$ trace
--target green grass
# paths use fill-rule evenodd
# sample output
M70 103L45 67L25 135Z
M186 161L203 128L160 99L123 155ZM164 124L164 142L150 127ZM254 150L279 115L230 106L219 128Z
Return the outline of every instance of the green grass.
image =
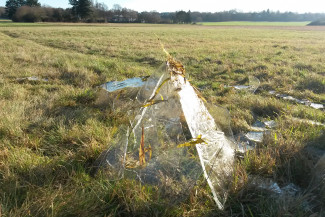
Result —
M99 24L8 24L4 26L0 23L0 203L2 216L236 216L309 216L313 214L324 215L324 197L311 182L317 157L311 157L304 147L325 150L324 127L293 121L293 117L325 122L324 112L269 96L268 91L272 90L320 103L325 103L324 81L325 64L325 28L294 27L296 28L276 27L269 28L223 27L192 25ZM105 172L92 176L91 171L92 165L102 151L115 142L113 138L121 124L125 122L125 114L116 114L108 108L96 105L97 91L95 87L107 81L153 74L166 58L155 35L158 35L168 51L185 65L188 77L195 86L202 89L202 94L208 101L228 109L231 117L231 126L234 133L247 132L257 118L274 119L278 124L274 132L259 145L256 151L250 152L236 162L234 176L228 202L224 211L217 210L206 182L202 179L183 202L169 206L168 199L160 198L158 186L143 185L133 180L109 181ZM297 197L275 198L251 185L249 177L256 175L266 178L272 177L281 187L292 182L305 190ZM249 75L257 77L261 84L256 94L235 91L225 85L247 84ZM49 82L17 82L16 78L35 76L49 79ZM306 202L310 203L310 209L304 209Z
M0 20L0 27L26 27L30 26L28 27L39 26L44 26L44 25L48 26L51 24L37 23L23 23L13 22L10 20Z
M302 22L262 22L243 21L230 21L228 22L201 22L197 23L197 24L209 26L305 26L310 23L310 21Z

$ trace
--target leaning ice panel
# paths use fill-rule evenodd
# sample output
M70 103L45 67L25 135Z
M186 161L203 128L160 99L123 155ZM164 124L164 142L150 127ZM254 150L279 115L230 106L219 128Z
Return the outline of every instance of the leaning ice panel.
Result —
M140 78L129 79L122 82L107 83L103 86L109 93L113 108L117 109L116 105L132 104L132 106L124 106L125 109L129 108L130 120L129 126L125 126L123 131L118 134L121 139L102 154L99 162L115 171L114 176L136 178L145 183L158 184L161 192L164 196L177 195L169 198L181 198L186 195L196 182L199 176L203 173L209 185L218 208L223 209L227 196L227 186L231 178L234 155L234 145L227 137L231 137L232 133L229 127L229 118L224 111L205 103L185 77L185 68L168 54L167 64L160 68L158 73L144 80ZM209 114L206 104L211 110L213 115Z
M223 132L219 130L213 118L208 111L204 104L203 100L196 94L194 89L189 82L185 80L179 75L175 75L174 81L175 86L180 89L178 92L186 121L193 138L202 138L204 142L196 145L196 147L204 174L210 187L214 197L214 199L219 209L223 209L225 201L227 197L227 184L231 176L234 157L234 149L233 145L226 137Z

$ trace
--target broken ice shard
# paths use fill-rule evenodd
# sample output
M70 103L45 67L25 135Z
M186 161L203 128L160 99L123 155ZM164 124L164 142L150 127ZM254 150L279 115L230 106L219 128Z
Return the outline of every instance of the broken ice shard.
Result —
M137 77L133 78L127 79L123 81L114 81L108 82L100 86L109 92L114 92L114 91L122 89L128 87L140 87L144 85L147 77Z
M315 109L323 109L325 108L323 104L314 103L306 99L302 99L302 100L295 98L286 94L276 94L276 92L274 91L269 91L269 94L274 95L274 93L276 97L284 99L290 101L294 102L308 106L309 106Z
M247 138L248 139L255 142L262 142L263 140L264 132L249 132L245 135Z
M30 82L46 82L50 81L47 79L43 79L36 76L30 76L32 77L17 78L16 80L19 82L29 81Z
M258 80L257 78L253 76L250 76L248 77L249 81L249 85L238 85L230 86L228 87L233 87L237 90L247 90L253 93L255 93L255 92L259 86L260 84L259 78Z
M323 109L324 107L324 105L322 104L312 103L311 102L310 107L317 109Z

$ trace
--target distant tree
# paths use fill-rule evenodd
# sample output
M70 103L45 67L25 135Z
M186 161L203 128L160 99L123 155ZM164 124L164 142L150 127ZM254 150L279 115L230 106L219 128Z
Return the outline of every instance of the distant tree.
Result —
M191 23L192 22L191 17L191 11L188 11L186 15L185 23Z
M161 23L173 23L173 18L174 20L175 13L167 12L163 12L165 13L160 13L159 15L161 19L160 22Z
M113 10L116 11L121 11L122 9L122 7L118 4L114 4L113 6Z
M7 16L11 19L14 15L19 7L23 6L38 7L40 6L40 2L39 4L38 0L7 0L6 3L6 10Z
M130 9L124 8L123 8L118 4L114 4L112 9L111 12L113 16L110 20L112 22L118 22L123 23L136 22L138 19L138 12Z
M180 11L176 12L176 13L174 21L176 23L191 23L191 18L190 11L187 12L183 11Z
M75 21L75 17L73 15L72 9L70 8L68 8L63 11L62 16L64 22L70 22Z
M60 8L54 8L53 10L53 14L52 16L54 21L56 22L60 22L64 21L63 15L64 13L64 9Z
M93 20L97 22L107 22L108 18L109 20L109 15L108 6L104 3L100 3L97 1L96 1L92 3L93 5L93 12L92 17L93 15Z
M141 14L139 14L138 18L140 22L147 23L160 23L161 19L160 14L157 12L153 11L151 12L141 12Z
M202 13L198 12L192 12L191 14L191 18L193 22L202 22L203 21L202 17Z
M37 1L39 0L26 0L24 4L24 5L32 7L37 7L41 6L39 2Z
M0 18L6 18L6 12L4 7L0 7Z
M92 13L92 2L89 0L69 0L69 4L72 5L72 13L76 16L78 20L83 20L89 17Z
M16 22L38 22L42 21L42 17L45 17L46 14L45 13L44 8L39 7L21 6L23 7L19 7L14 15L13 14L12 20Z
M93 3L93 7L98 10L103 11L108 11L108 6L104 3L100 3L96 1L96 2Z
M121 14L125 20L125 22L134 22L138 19L138 15L137 12L126 8L123 8L121 12Z
M112 12L113 10L114 16L121 16L122 11L122 7L118 4L114 4L113 7Z
M6 3L5 7L6 13L8 17L9 18L11 19L16 12L16 10L20 7L24 5L25 1L23 0L7 0Z

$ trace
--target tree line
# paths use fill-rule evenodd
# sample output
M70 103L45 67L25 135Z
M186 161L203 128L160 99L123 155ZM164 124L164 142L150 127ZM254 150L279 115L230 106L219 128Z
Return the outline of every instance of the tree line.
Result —
M5 9L0 7L0 18L7 18L11 19L15 22L104 22L127 23L184 23L207 22L241 21L312 21L325 19L325 14L319 13L307 13L301 14L290 12L276 12L268 10L265 10L261 12L252 12L246 13L233 10L213 13L209 12L200 12L182 11L159 13L154 11L148 12L139 12L116 5L114 5L110 10L107 5L93 0L68 0L71 7L66 9L58 8L54 8L47 6L41 6L38 0L7 0Z

